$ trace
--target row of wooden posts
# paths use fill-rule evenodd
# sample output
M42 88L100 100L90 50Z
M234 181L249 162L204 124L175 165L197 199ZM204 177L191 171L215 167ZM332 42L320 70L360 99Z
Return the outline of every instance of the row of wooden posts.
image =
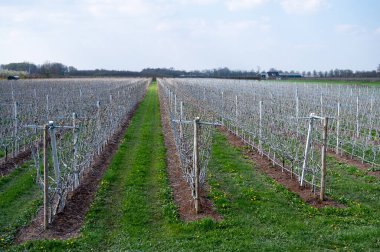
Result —
M318 117L314 115L311 115L307 140L305 151L305 156L302 173L301 182L301 187L303 181L304 171L307 166L307 158L309 153L311 136L313 124L312 121L315 119L323 119L323 133L322 156L321 182L320 191L320 200L324 201L325 193L326 163L327 137L328 121L328 117ZM200 207L200 178L199 155L198 144L199 128L199 124L218 125L214 123L207 123L199 121L201 120L197 117L192 121L194 130L193 139L194 143L193 150L193 167L195 175L194 182L194 204L196 213L199 213L201 211ZM50 123L43 126L43 168L44 204L44 228L46 229L50 221L49 218L49 204L48 181L48 153L47 155L49 127L55 127L51 121ZM191 123L189 121L181 121L180 119L179 123ZM52 161L57 161L54 157Z
M320 192L319 196L321 201L325 200L326 169L326 159L327 143L328 121L328 117L321 117L311 114L309 119L310 119L308 134L305 150L305 156L303 164L302 173L300 180L301 186L303 186L304 177L304 173L307 167L308 163L309 153L311 145L311 137L313 126L313 120L317 119L321 119L323 122L323 134L321 154L321 171L320 188ZM200 193L200 188L199 177L200 175L199 158L198 142L199 126L201 123L199 117L196 117L193 121L193 128L194 132L193 137L193 168L195 173L194 186L194 202L196 214L200 212L200 201L199 197ZM179 123L188 123L188 121L179 121ZM210 124L209 122L205 124Z

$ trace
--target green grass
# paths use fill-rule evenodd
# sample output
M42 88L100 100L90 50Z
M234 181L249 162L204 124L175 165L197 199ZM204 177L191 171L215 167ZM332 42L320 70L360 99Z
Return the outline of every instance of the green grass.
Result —
M32 166L29 161L18 168L8 175L0 178L0 250L10 245L13 241L18 229L29 222L36 212L41 202L42 196L40 191L35 181L35 171L30 167Z
M81 237L65 241L35 241L13 247L14 250L47 251L257 251L297 251L346 250L359 251L380 250L379 180L371 178L352 167L337 163L334 159L329 159L329 165L334 167L329 171L329 180L330 194L348 206L343 209L328 208L316 209L307 205L297 196L254 168L255 164L245 158L242 151L229 145L225 137L219 133L215 135L209 169L210 197L213 201L217 210L223 217L222 221L216 222L208 218L190 223L179 221L166 175L165 152L159 117L159 108L156 85L151 85L144 100L135 115L121 145L103 179L95 200L87 216Z

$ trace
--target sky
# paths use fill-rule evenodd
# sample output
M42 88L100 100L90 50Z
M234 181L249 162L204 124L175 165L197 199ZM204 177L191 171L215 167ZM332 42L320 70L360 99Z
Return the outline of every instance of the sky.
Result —
M227 67L233 70L268 70L272 68L287 71L326 71L332 69L375 70L380 63L380 0L171 0L0 0L0 64L25 61L40 64L48 62L58 62L81 69L105 69L138 71L150 67L161 67L185 70L200 70Z

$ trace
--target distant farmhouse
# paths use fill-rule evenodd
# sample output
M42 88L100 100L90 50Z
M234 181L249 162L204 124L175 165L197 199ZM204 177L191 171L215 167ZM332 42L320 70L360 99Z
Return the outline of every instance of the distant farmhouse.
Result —
M11 75L6 78L9 80L16 80L20 79L20 77L15 75Z
M261 79L276 79L278 80L283 79L288 79L300 78L304 77L300 74L296 73L292 73L288 74L276 71L270 71L268 72L262 72L261 75Z

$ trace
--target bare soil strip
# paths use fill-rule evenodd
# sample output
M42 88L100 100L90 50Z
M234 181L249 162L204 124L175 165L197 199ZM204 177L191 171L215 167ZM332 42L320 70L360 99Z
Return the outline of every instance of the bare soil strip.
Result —
M298 180L294 177L292 178L289 173L283 172L279 167L273 166L272 162L263 156L262 156L256 151L249 148L243 148L247 146L240 138L233 134L223 127L219 127L219 131L224 134L227 138L230 144L238 148L242 148L244 155L255 163L257 168L261 171L267 175L272 178L280 184L284 186L290 191L296 194L306 203L312 206L317 208L321 208L327 206L337 207L341 208L345 206L329 199L323 200L325 201L320 201L318 195L316 195L312 192L310 187L300 187Z
M368 172L368 175L371 175L376 177L380 179L380 171L369 171L368 169L372 168L372 166L370 164L364 163L358 160L350 158L348 155L342 154L344 155L339 155L334 152L335 151L330 150L329 149L328 154L336 159L340 162L350 165L354 166L366 172Z
M93 165L89 171L85 174L79 187L70 195L63 212L57 214L53 222L47 230L43 230L43 209L41 208L38 213L36 218L27 226L20 230L16 238L16 243L19 244L28 240L51 239L66 239L76 237L80 235L80 229L83 224L85 216L88 211L96 193L99 184L106 170L119 146L120 141L122 140L131 118L139 105L139 102L127 116L121 126L116 132L107 145L101 155L96 158Z
M160 104L161 120L167 153L167 170L170 184L172 188L174 200L179 210L180 218L184 221L192 221L208 217L212 218L215 220L221 220L222 218L215 210L212 203L208 198L207 183L206 186L206 190L201 190L200 198L201 212L202 213L196 214L194 208L194 204L190 188L183 175L180 166L180 160L177 151L173 134L171 128L169 114L164 104L164 100L159 91Z
M31 155L31 151L32 150L28 149L27 150L20 152L17 156L13 158L10 157L9 156L7 161L6 162L4 157L0 162L0 176L5 176L7 175L20 165L24 163L26 160L30 159Z

